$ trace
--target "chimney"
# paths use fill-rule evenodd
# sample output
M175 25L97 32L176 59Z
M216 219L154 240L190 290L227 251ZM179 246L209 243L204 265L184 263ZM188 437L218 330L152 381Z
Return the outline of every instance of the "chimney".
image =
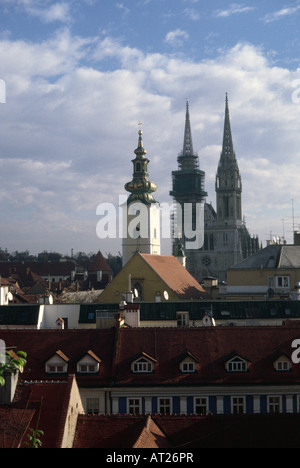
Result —
M13 401L18 381L18 377L19 371L14 371L16 372L4 372L5 385L2 387L0 387L0 405L10 405Z

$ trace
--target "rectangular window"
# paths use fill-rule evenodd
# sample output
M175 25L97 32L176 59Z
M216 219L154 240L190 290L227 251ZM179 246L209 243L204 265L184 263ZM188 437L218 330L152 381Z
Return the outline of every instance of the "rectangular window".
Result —
M289 371L291 367L290 364L290 362L286 361L277 361L276 364L276 370L279 371L286 372L284 371Z
M129 398L128 401L128 414L141 414L141 399L139 398Z
M169 398L159 398L159 413L162 414L171 414L171 399Z
M232 397L231 400L231 410L232 414L244 414L245 412L245 397Z
M99 414L99 398L87 398L86 403L86 413L89 414Z
M232 360L227 363L227 368L228 372L246 372L247 370L247 363L244 361L238 358Z
M205 415L208 413L208 398L206 397L195 397L195 412L196 414Z
M189 313L187 312L177 312L177 326L180 327L188 327L189 325Z
M133 366L133 372L138 373L151 373L153 369L151 362L148 361L144 359L140 359L140 360L135 362Z
M268 412L271 413L280 413L281 411L281 397L279 396L269 396L268 399Z
M195 371L195 363L193 362L183 362L182 365L182 372L187 373L191 373Z
M51 373L63 373L67 371L67 370L66 366L60 365L56 365L52 364L54 365L47 365L46 370L46 372Z
M82 373L94 373L96 372L96 368L95 365L83 364L82 363L79 367L79 372Z
M269 277L268 278L268 288L272 288L273 289L275 287L274 282L274 278L275 277L271 276Z
M290 287L290 280L289 276L279 276L277 277L276 278L276 288L281 289L287 289L287 291Z

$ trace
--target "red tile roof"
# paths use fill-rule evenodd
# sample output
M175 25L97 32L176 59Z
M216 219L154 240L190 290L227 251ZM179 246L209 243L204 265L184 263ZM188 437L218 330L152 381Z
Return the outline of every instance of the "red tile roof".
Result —
M83 329L77 330L0 330L0 339L5 341L7 348L12 347L13 349L27 352L27 364L21 377L23 380L42 379L56 379L65 380L65 375L59 376L58 374L50 375L46 374L45 367L45 363L59 350L69 359L68 366L68 374L76 374L77 370L77 362L87 353L91 351L101 360L99 372L96 376L86 375L78 375L78 383L81 385L93 385L100 386L110 384L111 371L114 348L115 330L114 328L106 330L85 330Z
M196 280L181 264L175 256L160 255L140 254L151 267L161 278L177 295L181 300L202 299L206 297L206 292Z
M9 407L2 407L0 410L0 448L17 448L19 447L26 432L29 426L31 425L35 410L22 409L18 409Z
M4 340L7 346L28 353L28 362L22 375L22 380L43 379L65 379L64 375L53 374L46 375L45 364L59 349L68 357L68 373L77 373L77 364L85 354L91 351L101 360L99 372L94 375L77 374L77 378L78 386L89 386L100 387L113 385L169 385L226 384L257 384L261 383L272 384L291 384L300 383L300 365L292 363L290 372L275 372L274 362L282 353L291 357L293 351L291 344L294 339L300 339L300 326L286 326L237 327L163 328L128 328L101 330L0 330L0 339ZM154 373L148 374L132 373L131 368L132 361L142 354L146 359L148 355L154 363ZM250 369L246 372L233 373L226 370L226 359L232 358L236 354L247 360ZM181 373L179 366L180 360L187 355L191 355L197 364L195 373Z
M41 262L29 261L27 262L0 262L0 274L7 276L14 273L24 276L31 274L35 277L36 275L43 276L70 276L72 271L75 271L76 267L76 262L72 261L66 261L58 262L60 261L50 262Z
M101 252L99 251L95 257L92 263L88 269L89 272L100 271L112 272L112 271L109 265L106 260L103 256Z
M25 382L19 381L13 403L0 408L0 448L25 447L29 440L27 436L30 433L29 428L42 430L45 434L40 436L43 448L61 448L63 439L64 431L68 424L67 417L72 387L74 382L74 376L67 376L64 381L55 380L51 381L33 381Z
M43 430L44 434L41 438L43 448L61 448L65 425L67 424L66 417L68 409L70 397L70 392L74 376L69 376L63 381L28 382L26 385L30 391L28 402L29 408L35 408L36 410L32 426L34 429L36 424L40 409L41 409L38 429Z
M166 448L170 446L163 433L156 425L149 416L141 415L124 416L118 415L93 416L79 415L73 448L149 448Z
M177 328L125 328L120 330L113 375L114 380L117 385L171 385L210 384L234 384L281 383L300 384L300 365L292 364L291 372L275 372L274 367L274 353L284 353L291 357L293 350L291 346L293 340L300 337L300 327L277 326L247 327L229 327L221 326L219 327L181 329ZM130 364L131 360L142 352L157 360L154 373L148 374L131 373ZM236 373L228 372L225 367L225 358L233 357L233 353L243 356L249 361L249 371ZM182 373L179 369L179 360L186 350L198 361L196 373Z
M280 413L282 414L221 415L205 416L189 415L185 416L175 415L168 416L156 415L152 416L153 420L166 436L174 448L178 450L187 451L190 449L209 448L300 448L300 443L299 438L300 414Z

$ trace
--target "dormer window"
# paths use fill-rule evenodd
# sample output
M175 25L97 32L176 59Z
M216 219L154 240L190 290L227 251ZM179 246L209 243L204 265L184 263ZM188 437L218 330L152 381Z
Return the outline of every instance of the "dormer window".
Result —
M276 371L281 372L287 372L291 371L292 365L290 358L286 355L284 354L282 354L273 362L274 368Z
M58 350L46 363L46 373L55 374L63 374L67 373L68 369L69 358L60 350Z
M83 358L77 362L77 372L79 373L90 374L94 374L98 372L100 367L101 359L97 356L90 350L89 350Z
M230 372L246 372L247 370L247 362L242 359L238 357L237 357L227 362L227 371Z
M146 373L151 372L153 371L153 367L152 363L147 360L143 358L140 359L134 363L133 368L133 372L140 373Z
M195 372L195 363L193 362L183 362L181 365L181 371L184 373L190 373Z
M291 364L289 362L285 361L277 361L276 364L276 370L279 371L289 371L291 368Z
M227 371L232 373L247 372L249 368L249 362L250 362L246 357L242 356L235 352L232 352L230 355L225 358L225 367Z
M192 373L196 372L198 360L187 350L179 357L178 361L179 363L179 368L182 373Z
M133 373L150 373L154 372L155 365L157 362L155 359L143 352L142 352L140 356L131 363L131 369Z

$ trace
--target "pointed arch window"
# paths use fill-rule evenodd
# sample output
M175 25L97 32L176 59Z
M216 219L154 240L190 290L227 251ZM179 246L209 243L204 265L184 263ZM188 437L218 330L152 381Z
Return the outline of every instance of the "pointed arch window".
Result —
M214 235L212 234L210 234L209 240L210 246L210 250L214 250Z

